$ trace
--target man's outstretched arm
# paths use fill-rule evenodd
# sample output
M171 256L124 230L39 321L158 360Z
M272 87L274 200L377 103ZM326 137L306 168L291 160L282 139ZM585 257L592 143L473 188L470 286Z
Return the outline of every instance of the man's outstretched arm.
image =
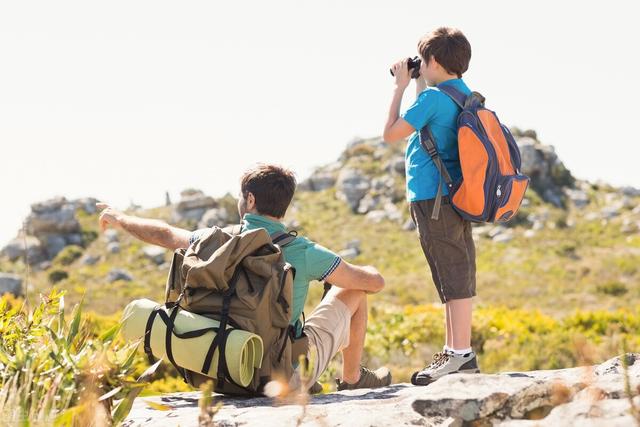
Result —
M102 210L99 219L100 228L104 231L109 226L122 229L136 238L145 242L173 250L180 248L185 248L189 246L190 231L172 226L162 221L154 219L141 218L125 214L104 203L96 203L98 209Z
M373 266L357 266L342 260L335 270L325 278L326 281L340 288L365 291L367 293L376 293L383 289L385 282L383 276Z

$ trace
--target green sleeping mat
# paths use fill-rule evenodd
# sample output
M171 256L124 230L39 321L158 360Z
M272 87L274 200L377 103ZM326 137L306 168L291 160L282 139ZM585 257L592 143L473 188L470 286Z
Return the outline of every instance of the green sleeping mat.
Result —
M229 333L225 353L229 374L234 381L240 385L246 386L251 383L256 368L260 368L263 356L263 343L260 336L243 330L235 329ZM192 371L201 372L206 354L210 347L216 333L211 331L199 337L184 339L173 336L171 340L173 355L177 365ZM133 300L124 310L122 321L122 335L127 341L143 340L145 332L145 327L151 313L159 304L148 299ZM219 327L219 321L183 310L179 310L174 322L176 331L182 333L212 327ZM155 317L151 331L150 347L154 357L166 359L165 339L167 327L159 315ZM209 371L204 374L213 378L217 377L219 349L216 349ZM168 310L163 305L161 309L170 314Z

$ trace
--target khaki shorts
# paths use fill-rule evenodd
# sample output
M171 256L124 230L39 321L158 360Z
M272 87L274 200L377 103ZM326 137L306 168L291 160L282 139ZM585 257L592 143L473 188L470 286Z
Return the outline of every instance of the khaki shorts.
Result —
M410 209L412 218L416 226L423 252L429 265L434 283L442 303L456 299L470 298L476 295L476 276L475 247L472 235L470 222L462 219L450 203L448 196L443 197L438 221L431 219L435 199L411 202Z
M306 320L303 331L309 341L309 349L307 353L307 359L312 363L310 376L303 386L308 388L315 383L328 366L333 357L343 349L349 345L351 313L348 307L341 301L330 293L314 310ZM300 387L300 366L295 371L289 386L294 389Z

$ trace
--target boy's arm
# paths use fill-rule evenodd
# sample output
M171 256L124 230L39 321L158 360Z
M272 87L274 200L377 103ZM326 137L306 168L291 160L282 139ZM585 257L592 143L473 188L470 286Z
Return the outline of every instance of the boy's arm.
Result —
M411 79L408 68L407 59L405 59L391 66L395 76L395 85L393 97L389 109L388 118L383 133L383 138L386 142L391 143L396 142L405 138L416 130L406 121L400 117L400 108L403 95Z
M101 203L97 203L97 207L102 210L99 219L100 226L103 231L109 226L123 229L136 238L145 242L173 250L180 248L185 248L189 246L190 231L174 227L160 220L141 218L125 214L112 208L107 204Z

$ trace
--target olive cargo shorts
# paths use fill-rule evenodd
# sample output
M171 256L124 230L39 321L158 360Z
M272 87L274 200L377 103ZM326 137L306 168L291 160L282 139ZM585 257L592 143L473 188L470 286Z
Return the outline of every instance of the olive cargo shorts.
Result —
M413 221L416 225L422 249L429 265L434 283L442 303L456 299L470 298L476 295L476 280L475 247L471 231L471 222L462 219L450 203L448 196L443 196L438 220L431 219L435 199L411 202L410 210Z

